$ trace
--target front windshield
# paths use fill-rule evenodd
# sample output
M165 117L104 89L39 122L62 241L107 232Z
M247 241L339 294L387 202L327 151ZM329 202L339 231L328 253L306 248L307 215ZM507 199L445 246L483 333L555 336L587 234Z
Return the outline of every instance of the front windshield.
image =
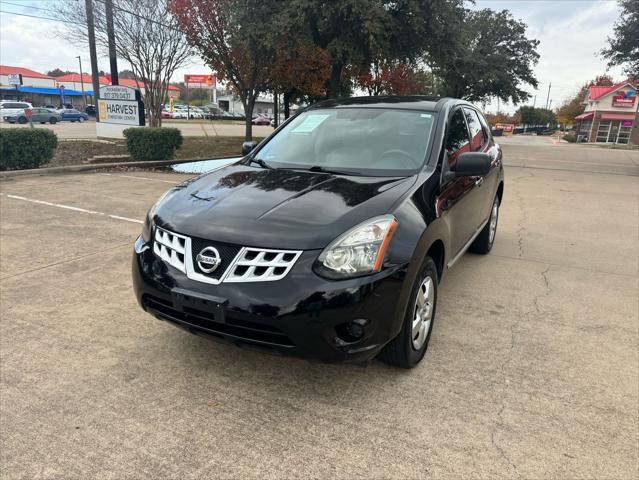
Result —
M430 139L435 115L431 112L378 108L334 108L330 109L315 109L302 113L285 126L282 130L256 153L255 158L277 168L317 168L372 175L396 175L409 174L422 166Z

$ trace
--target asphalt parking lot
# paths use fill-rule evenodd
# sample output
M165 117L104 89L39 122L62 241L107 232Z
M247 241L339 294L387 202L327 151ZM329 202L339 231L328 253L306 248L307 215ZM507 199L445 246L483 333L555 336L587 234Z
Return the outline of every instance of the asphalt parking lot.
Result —
M504 139L506 184L495 248L487 257L468 254L444 277L433 336L425 361L411 371L398 370L375 361L367 366L329 365L248 351L192 336L142 313L131 290L130 254L146 210L166 188L189 176L148 172L17 177L0 182L0 314L0 463L3 478L426 478L637 478L639 442L638 270L639 220L639 152L559 144L545 137Z

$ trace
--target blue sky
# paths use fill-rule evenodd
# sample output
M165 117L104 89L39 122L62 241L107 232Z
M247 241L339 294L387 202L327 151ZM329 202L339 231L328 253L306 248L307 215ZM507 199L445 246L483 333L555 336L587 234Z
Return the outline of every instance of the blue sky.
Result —
M540 40L538 51L541 57L535 71L539 83L538 92L531 88L527 89L532 94L537 94L537 106L545 104L548 85L552 81L551 96L554 107L574 93L582 83L606 71L605 63L597 54L604 44L607 36L612 34L613 25L621 12L615 0L477 0L474 8L490 8L494 10L509 9L515 18L522 20L528 25L528 37ZM3 12L15 12L39 16L48 16L47 10L53 5L54 0L0 0L0 63L25 67L40 71L46 71L56 67L77 71L76 55L81 55L84 68L88 68L89 60L86 50L56 37L53 33L57 23L50 21L12 15ZM176 80L186 73L206 73L208 69L196 58L192 65L178 72ZM617 67L609 72L614 78L622 79L621 70ZM108 59L102 58L99 63L101 69L108 69ZM496 103L488 103L485 110L492 111L496 110ZM513 111L515 106L501 104L502 110Z

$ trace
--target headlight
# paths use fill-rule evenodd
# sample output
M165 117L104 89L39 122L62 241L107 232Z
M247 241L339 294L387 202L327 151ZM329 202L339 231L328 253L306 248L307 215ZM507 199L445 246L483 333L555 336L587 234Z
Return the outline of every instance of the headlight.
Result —
M397 220L391 215L384 215L364 222L349 230L336 239L323 250L318 259L316 266L317 273L323 276L331 278L340 278L360 276L376 272L381 269L385 251L390 241L392 235L397 225Z
M144 220L142 231L142 236L147 244L152 238L153 219L157 207L161 202L167 195L171 190L169 190L161 195L159 199L155 203L149 210Z

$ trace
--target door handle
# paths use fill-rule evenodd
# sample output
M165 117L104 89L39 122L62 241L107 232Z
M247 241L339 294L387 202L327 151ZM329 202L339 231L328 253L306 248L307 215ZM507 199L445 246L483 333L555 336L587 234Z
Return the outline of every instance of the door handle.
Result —
M477 186L481 186L484 180L484 178L483 177L479 177L475 182L476 187Z

